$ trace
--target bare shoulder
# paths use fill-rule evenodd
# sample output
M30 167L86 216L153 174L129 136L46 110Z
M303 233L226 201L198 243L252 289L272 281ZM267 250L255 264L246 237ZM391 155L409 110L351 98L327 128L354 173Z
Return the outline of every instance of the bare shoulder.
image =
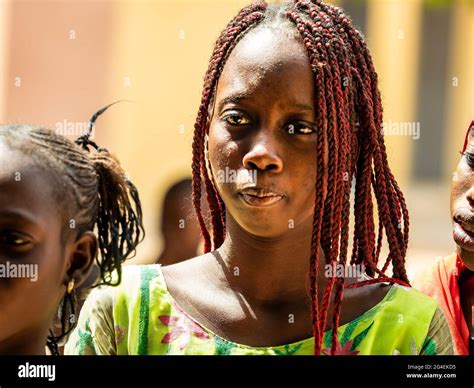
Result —
M207 295L214 288L211 280L213 268L213 266L209 264L212 259L211 255L209 254L200 255L182 262L162 267L162 271L165 282L169 292L178 302L184 305L189 304L198 304L203 303L203 297Z
M348 288L344 290L344 296L341 314L341 324L348 322L367 312L384 300L393 285L385 283L377 283L353 288Z
M169 287L173 288L174 286L183 285L190 283L196 283L197 280L205 276L205 264L208 260L210 254L204 254L178 263L162 266L162 272Z

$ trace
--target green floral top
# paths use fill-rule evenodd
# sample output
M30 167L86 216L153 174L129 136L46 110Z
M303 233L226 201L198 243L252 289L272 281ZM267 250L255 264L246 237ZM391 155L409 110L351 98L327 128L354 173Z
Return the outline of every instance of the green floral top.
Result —
M122 283L117 287L107 287L93 290L84 305L76 328L70 337L65 349L65 354L92 355L97 354L180 355L308 355L313 354L313 337L285 345L264 347L254 347L235 343L220 337L196 321L180 308L168 291L160 265L124 266ZM337 355L374 355L453 354L451 337L444 317L434 300L411 288L393 285L381 302L352 321L338 328ZM330 354L331 331L326 331L324 338L322 354Z

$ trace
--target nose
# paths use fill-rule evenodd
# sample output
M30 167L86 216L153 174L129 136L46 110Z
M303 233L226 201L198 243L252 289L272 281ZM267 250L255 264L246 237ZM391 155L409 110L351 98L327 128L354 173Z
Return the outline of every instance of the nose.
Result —
M276 151L274 143L276 141L271 139L269 135L258 135L253 143L251 149L243 156L243 164L245 168L254 170L269 171L276 173L280 173L283 168L283 162Z
M467 191L466 196L467 199L471 208L474 208L474 185L472 185L470 189Z

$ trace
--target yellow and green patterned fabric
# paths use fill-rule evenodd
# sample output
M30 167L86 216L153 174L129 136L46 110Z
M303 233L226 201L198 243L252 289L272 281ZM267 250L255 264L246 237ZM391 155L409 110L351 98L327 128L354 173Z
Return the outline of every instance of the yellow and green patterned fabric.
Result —
M119 286L96 289L91 292L81 311L78 325L69 338L65 350L65 354L88 355L281 355L313 355L313 337L280 346L254 347L233 342L219 336L196 321L180 308L167 289L160 265L124 266L122 282ZM355 319L339 327L336 355L419 355L453 354L453 346L445 318L434 300L411 288L393 284L383 300ZM322 354L330 354L331 331L324 334Z

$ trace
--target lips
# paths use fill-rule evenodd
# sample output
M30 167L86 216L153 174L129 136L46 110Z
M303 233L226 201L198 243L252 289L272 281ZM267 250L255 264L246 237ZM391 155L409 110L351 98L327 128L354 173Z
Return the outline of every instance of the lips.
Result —
M462 210L457 212L456 212L453 218L453 237L456 243L460 246L466 249L470 250L474 250L474 214L466 210Z
M474 234L474 225L461 221L457 221L464 230L469 233Z
M249 206L262 207L274 205L284 199L285 195L275 191L275 190L267 188L250 187L239 191L239 195L244 202Z

